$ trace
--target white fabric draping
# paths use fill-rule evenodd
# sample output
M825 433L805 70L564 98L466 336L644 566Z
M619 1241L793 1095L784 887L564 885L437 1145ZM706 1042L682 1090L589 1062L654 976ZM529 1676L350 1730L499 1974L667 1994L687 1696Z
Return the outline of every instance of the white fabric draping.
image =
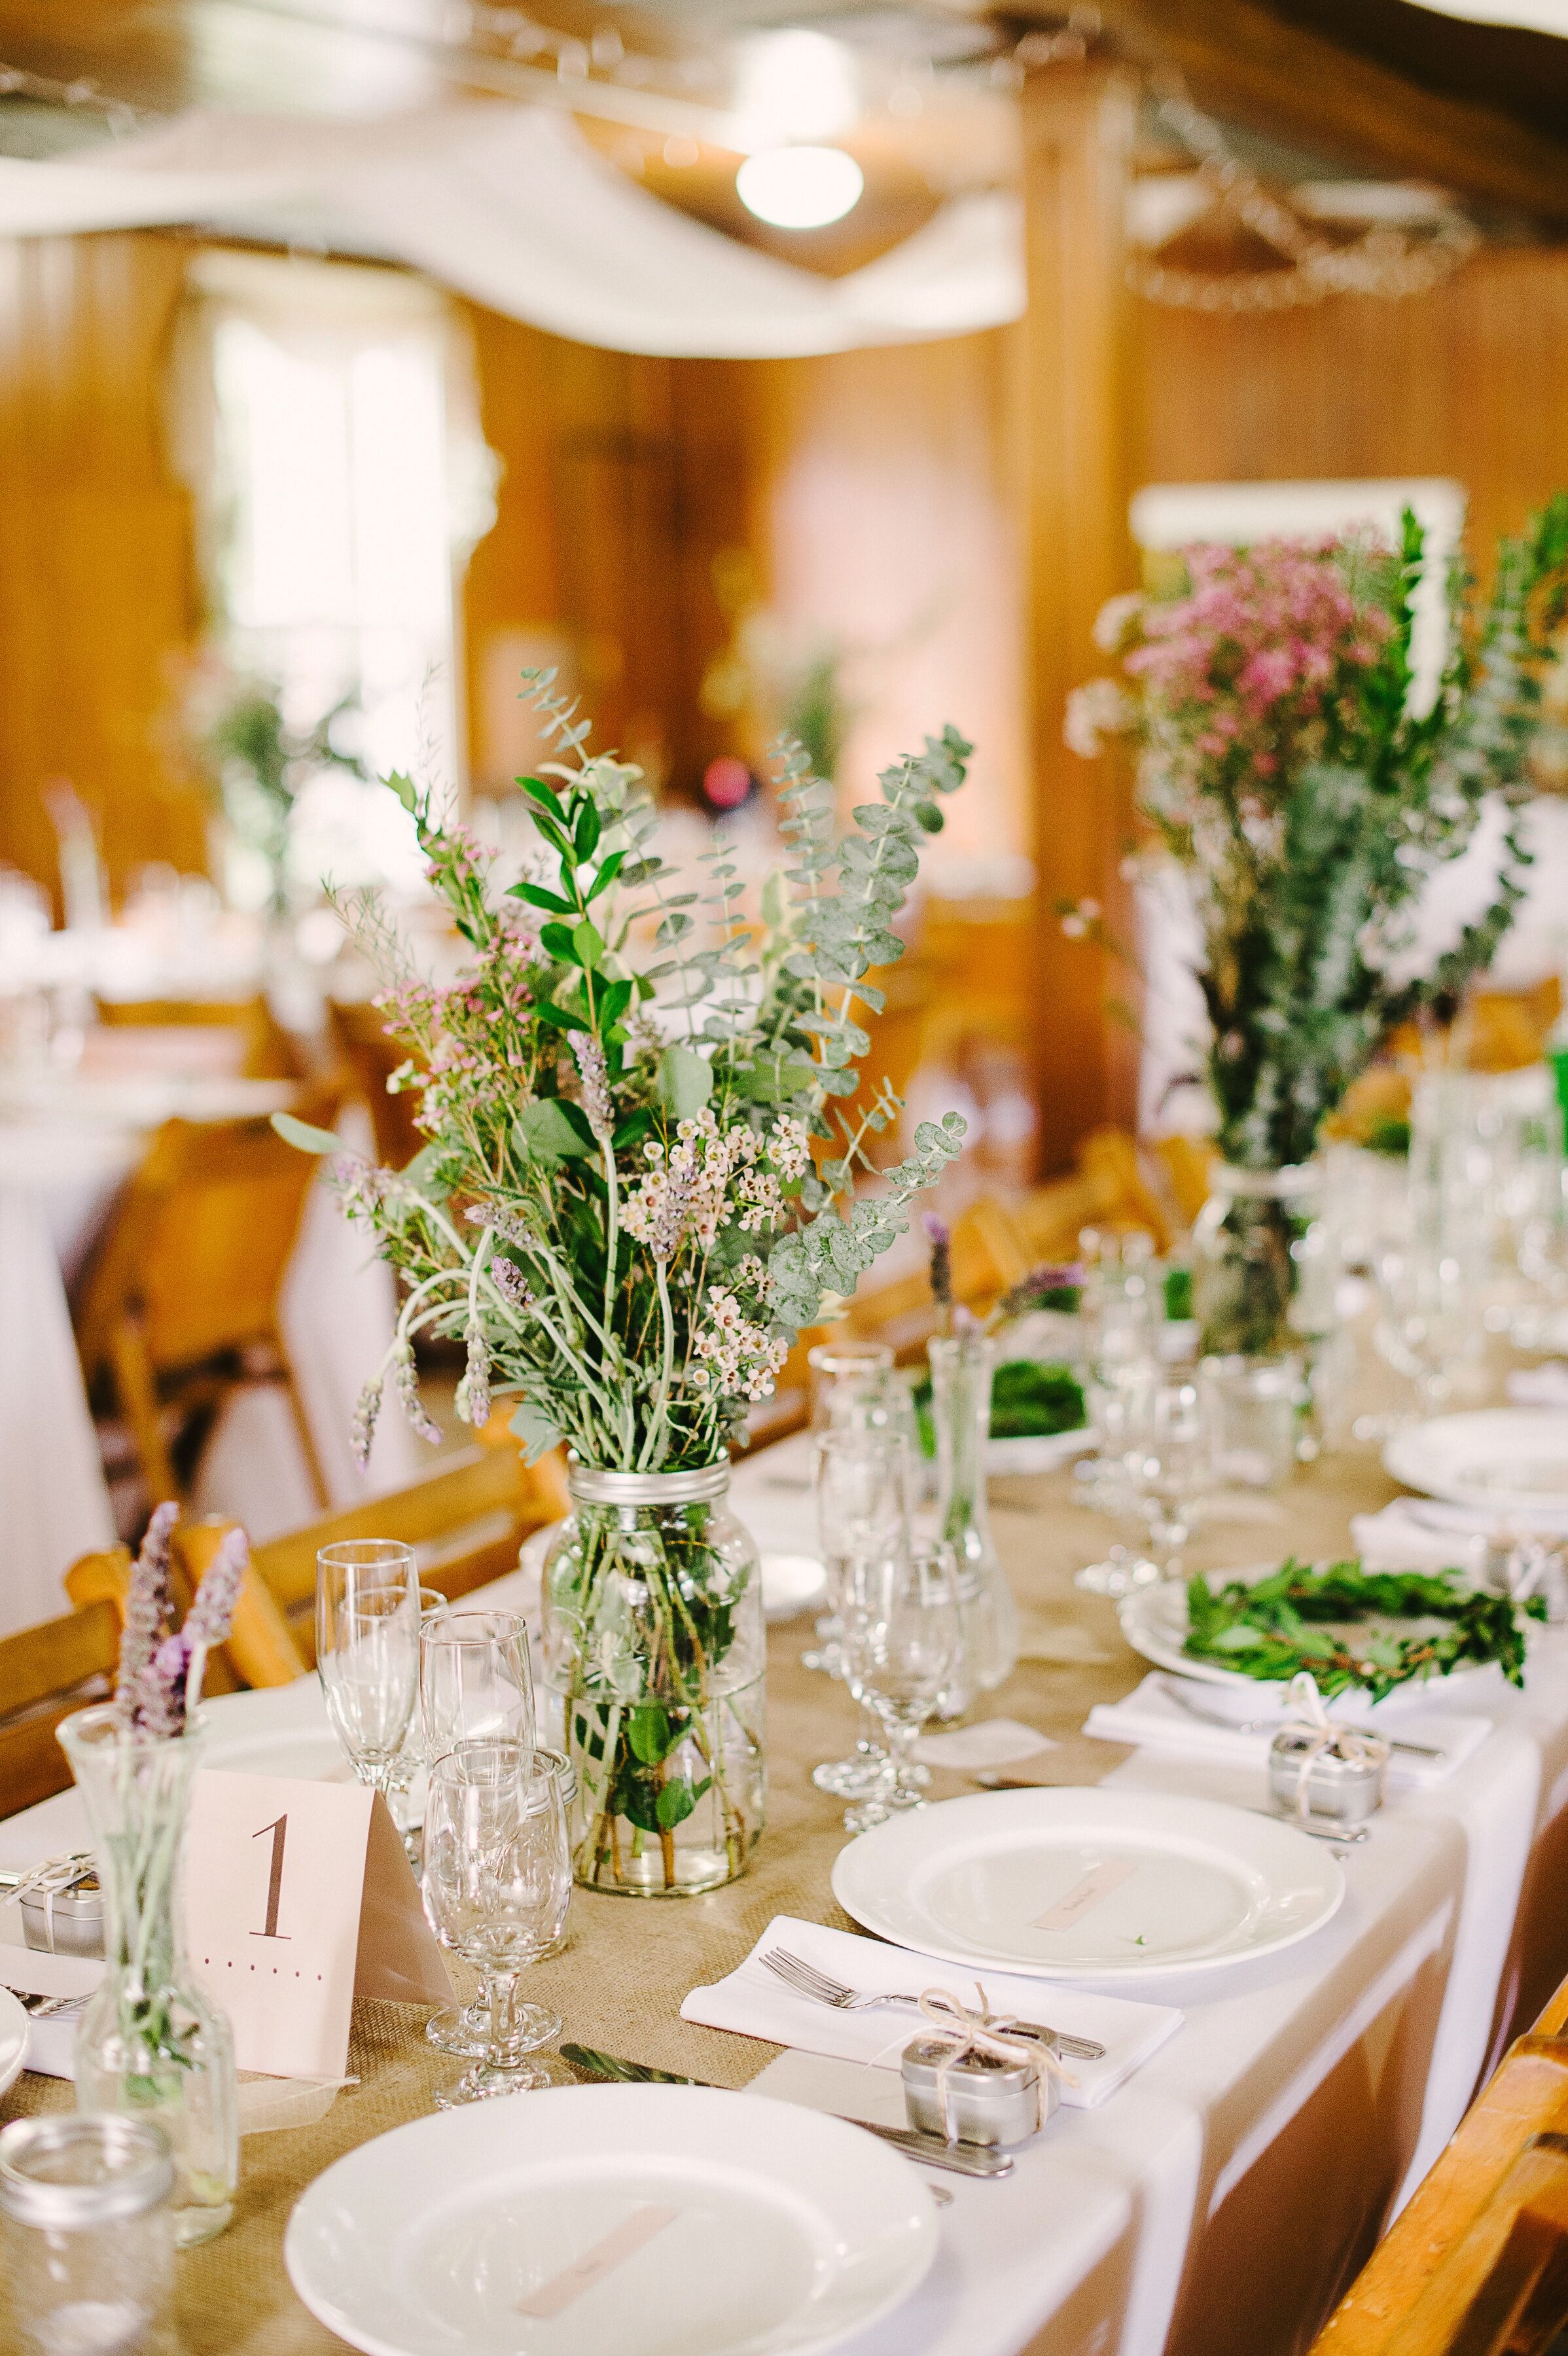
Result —
M0 159L0 235L22 236L175 224L410 264L488 307L571 339L628 352L676 357L791 357L964 334L1020 317L1024 307L1021 216L1015 198L987 192L950 199L925 227L876 262L833 280L746 247L659 201L595 152L565 114L548 108L474 103L362 123L199 111L81 161Z

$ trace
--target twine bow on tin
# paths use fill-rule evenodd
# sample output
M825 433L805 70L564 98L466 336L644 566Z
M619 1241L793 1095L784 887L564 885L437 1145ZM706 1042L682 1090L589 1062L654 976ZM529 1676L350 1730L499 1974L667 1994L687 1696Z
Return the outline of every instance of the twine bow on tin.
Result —
M96 1867L92 1852L69 1853L47 1858L6 1879L5 1893L14 1901L41 1900L48 1952L55 1952L55 1900L72 1891L93 1876Z
M1312 1770L1320 1756L1330 1755L1355 1765L1383 1766L1390 1757L1390 1746L1384 1740L1330 1719L1313 1674L1304 1670L1294 1676L1287 1695L1287 1713L1280 1730L1309 1737L1298 1762L1294 1806L1298 1817L1309 1816L1308 1785Z
M950 2116L948 2078L952 2068L973 2056L987 2056L1029 2070L1036 2087L1036 2129L1046 2124L1045 2083L1048 2076L1066 2085L1077 2083L1045 2044L1036 2040L1010 2036L1016 2016L991 2014L983 1987L975 1982L979 2010L971 2011L948 1989L937 1987L924 1991L919 1997L920 2013L927 2025L930 2041L946 2043L948 2050L936 2066L937 2093L944 2136L950 2144L958 2139Z

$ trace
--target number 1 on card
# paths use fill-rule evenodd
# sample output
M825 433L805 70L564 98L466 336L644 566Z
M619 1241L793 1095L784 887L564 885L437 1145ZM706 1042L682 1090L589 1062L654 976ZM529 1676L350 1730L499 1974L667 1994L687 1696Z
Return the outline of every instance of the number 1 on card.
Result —
M288 1817L286 1812L269 1826L259 1830L252 1837L258 1839L271 1834L273 1843L270 1867L265 1928L260 1932L252 1932L250 1935L286 1941L288 1934L280 1933L277 1927Z

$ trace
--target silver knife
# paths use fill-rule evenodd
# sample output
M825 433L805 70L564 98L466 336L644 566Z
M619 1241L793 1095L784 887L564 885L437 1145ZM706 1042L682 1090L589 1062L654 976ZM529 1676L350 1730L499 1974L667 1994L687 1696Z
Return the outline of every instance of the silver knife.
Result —
M1014 2160L1008 2154L978 2146L950 2146L940 2137L917 2131L854 2119L847 2121L898 2148L908 2157L929 2166L972 2178L992 2179L1008 2176L1014 2171ZM558 2048L563 2059L578 2071L597 2079L631 2083L700 2086L714 2091L736 2091L712 2087L711 2083L632 2062L572 2042Z

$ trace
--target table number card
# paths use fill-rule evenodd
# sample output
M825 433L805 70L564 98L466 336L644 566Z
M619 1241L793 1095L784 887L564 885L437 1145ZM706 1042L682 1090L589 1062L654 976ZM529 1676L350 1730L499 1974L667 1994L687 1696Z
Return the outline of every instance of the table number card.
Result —
M183 1884L186 1941L191 1962L232 2023L239 2068L280 2076L339 2077L345 2072L353 1996L406 2002L449 2003L454 1992L400 1838L384 1802L367 1787L209 1770L195 1777L187 1829Z

